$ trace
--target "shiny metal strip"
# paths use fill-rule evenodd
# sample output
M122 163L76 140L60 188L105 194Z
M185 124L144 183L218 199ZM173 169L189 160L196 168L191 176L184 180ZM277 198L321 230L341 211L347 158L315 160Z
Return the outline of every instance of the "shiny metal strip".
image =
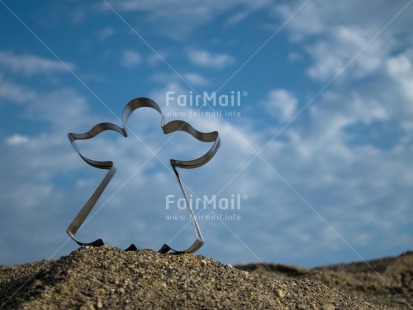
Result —
M215 142L207 153L197 159L186 161L171 159L170 163L176 177L182 193L185 199L188 211L195 230L196 239L192 245L187 249L178 251L173 249L165 243L159 251L161 253L192 253L201 248L204 243L202 235L194 213L189 202L178 172L177 168L193 169L202 166L212 159L220 146L220 139L217 131L206 133L201 132L193 128L189 123L179 120L172 121L165 124L164 116L158 104L152 100L147 98L138 98L129 102L125 107L122 114L123 128L111 123L102 123L95 125L92 129L85 133L79 134L69 133L68 137L71 144L80 157L88 164L96 168L109 170L95 191L69 226L67 232L71 238L81 246L100 246L104 245L103 240L99 239L88 243L79 241L75 236L77 232L93 208L103 192L116 172L116 168L112 161L96 161L83 156L76 144L75 140L84 140L91 139L105 131L114 131L127 138L126 124L131 114L137 109L145 107L155 109L161 116L161 126L164 134L169 134L178 131L182 131L186 132L201 142ZM136 246L133 244L126 250L137 250Z

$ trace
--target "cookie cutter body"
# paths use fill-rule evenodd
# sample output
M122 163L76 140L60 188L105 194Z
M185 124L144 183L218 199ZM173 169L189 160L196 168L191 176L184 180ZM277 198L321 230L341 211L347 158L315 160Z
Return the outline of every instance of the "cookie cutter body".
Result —
M180 120L175 120L165 124L164 116L158 104L152 100L147 98L136 98L129 102L125 107L122 114L122 128L112 123L99 123L87 132L80 134L69 133L68 137L71 144L80 157L88 164L96 168L109 170L97 188L83 207L68 227L67 232L71 238L81 246L100 246L104 245L103 239L98 239L92 242L82 242L77 239L75 235L87 217L90 213L103 192L116 172L116 167L112 161L96 161L88 158L82 155L75 141L91 139L105 131L114 131L127 138L126 124L130 116L135 110L145 107L151 108L159 112L161 116L161 127L165 135L178 131L182 131L186 132L201 142L214 142L211 148L202 156L193 160L186 161L171 159L170 163L176 177L182 193L186 202L186 206L190 213L190 217L195 229L196 240L189 248L179 251L173 249L166 244L157 252L164 253L172 252L175 253L192 253L201 248L204 243L201 232L181 181L177 168L191 169L199 167L205 164L214 157L220 145L220 139L217 131L207 133L201 132L195 129L187 122ZM127 250L137 250L136 246L133 243Z

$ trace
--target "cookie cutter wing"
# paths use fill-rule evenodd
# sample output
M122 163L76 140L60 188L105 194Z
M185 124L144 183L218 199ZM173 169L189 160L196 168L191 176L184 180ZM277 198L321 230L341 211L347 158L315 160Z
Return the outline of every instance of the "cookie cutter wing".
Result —
M190 213L190 217L195 229L196 239L194 243L187 249L179 251L173 249L166 244L157 252L164 253L170 252L177 253L192 253L198 250L204 243L201 232L181 181L177 168L191 169L199 167L205 164L214 157L220 145L220 139L217 131L207 133L201 132L195 129L187 122L180 120L175 120L165 124L164 116L158 104L152 100L147 98L136 98L128 103L123 110L122 116L123 128L111 123L99 123L86 133L79 134L69 133L68 137L72 146L82 159L88 164L96 168L109 170L95 191L69 226L67 232L71 238L81 246L100 246L104 245L103 239L98 239L92 242L87 243L79 241L75 236L78 230L92 210L101 195L116 172L116 168L112 161L96 161L88 158L82 155L75 142L77 140L84 140L91 139L105 131L114 131L127 138L126 124L131 114L137 109L144 107L155 109L161 116L161 127L165 135L178 131L183 131L189 134L201 142L214 142L211 148L202 156L193 160L186 161L171 159L170 163L176 177L185 200L187 209ZM136 246L133 243L127 250L137 250Z

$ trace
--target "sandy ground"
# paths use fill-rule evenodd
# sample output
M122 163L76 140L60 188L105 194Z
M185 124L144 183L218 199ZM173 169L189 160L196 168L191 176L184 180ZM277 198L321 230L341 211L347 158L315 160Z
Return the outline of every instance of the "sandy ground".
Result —
M302 268L273 264L255 264L233 267L196 254L172 255L163 255L151 250L143 250L127 252L108 246L98 248L82 248L56 260L45 261L15 266L0 266L0 309L177 309L367 309L412 309L412 293L413 255L408 253L396 258L387 258L363 263L329 266L307 270Z
M294 266L288 266L276 264L254 264L235 266L239 269L281 280L286 279L308 279L314 281L318 281L329 287L334 288L348 295L363 298L379 308L386 306L391 309L413 309L413 252L407 252L397 257L389 257L363 262L325 266L311 269L305 269Z

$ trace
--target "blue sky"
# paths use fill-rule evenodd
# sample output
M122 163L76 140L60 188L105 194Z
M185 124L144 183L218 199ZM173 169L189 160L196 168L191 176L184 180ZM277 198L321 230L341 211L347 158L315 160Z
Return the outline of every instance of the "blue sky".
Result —
M0 0L0 158L2 165L0 176L0 264L15 264L66 255L78 247L66 234L66 228L97 186L105 173L86 165L72 148L67 138L69 132L82 133L101 121L120 124L121 109L134 97L148 97L159 103L167 120L184 119L203 132L218 130L223 144L214 159L203 167L180 172L187 192L192 197L215 197L219 202L240 196L240 207L226 209L212 206L194 208L206 243L198 253L226 263L273 262L311 266L395 255L413 248L413 162L413 6L412 1L330 1L322 0L288 1L131 1L14 1ZM101 237L110 245L126 248L130 244L157 249L166 243L182 249L194 240L193 230L186 219L167 220L170 215L188 215L176 205L167 209L166 196L181 198L178 186L168 164L170 158L189 159L202 155L209 147L181 133L165 136L161 133L159 115L147 109L133 114L129 122L131 136L124 138L111 132L78 144L89 158L114 161L118 172L78 236L87 242ZM218 98L240 93L237 106L178 104L178 98L215 93ZM221 220L208 218L204 215L221 215ZM221 113L212 117L205 112Z

